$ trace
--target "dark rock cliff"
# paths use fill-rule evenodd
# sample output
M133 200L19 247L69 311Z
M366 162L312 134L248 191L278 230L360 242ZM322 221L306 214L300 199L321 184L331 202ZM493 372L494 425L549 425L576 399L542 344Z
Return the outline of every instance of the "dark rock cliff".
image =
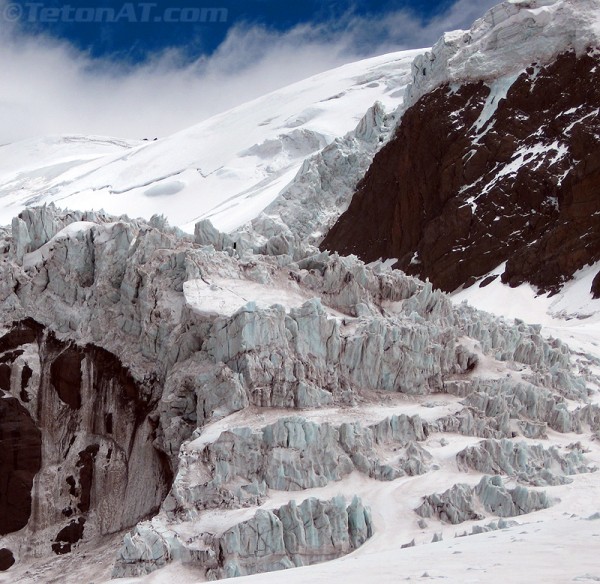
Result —
M129 526L157 511L172 482L172 474L167 457L153 447L156 419L152 414L156 406L145 397L151 394L142 382L136 381L115 355L93 345L78 346L61 340L33 319L16 323L0 340L0 360L7 369L4 373L5 383L0 400L0 536L26 528L33 543L51 540L51 549L58 554L69 552L74 544L85 538L86 531L93 535L114 533Z
M567 51L546 67L530 66L511 86L505 98L498 101L483 82L466 84L457 89L444 85L423 97L405 113L394 137L380 152L358 187L351 204L323 241L320 248L355 254L367 262L382 258L399 258L396 267L429 280L449 292L507 262L502 280L512 286L528 281L545 291L554 291L577 270L600 259L600 58L591 50L579 57ZM485 111L496 109L488 120Z
M34 478L41 467L41 433L26 410L17 399L4 395L0 399L0 475L0 536L20 529L26 525L31 514L31 492Z

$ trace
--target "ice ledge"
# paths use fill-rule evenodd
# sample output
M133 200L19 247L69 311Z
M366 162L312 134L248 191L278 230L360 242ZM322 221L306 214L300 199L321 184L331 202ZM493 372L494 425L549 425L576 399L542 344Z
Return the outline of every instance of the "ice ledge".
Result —
M186 303L195 313L204 316L232 316L245 306L249 312L257 308L266 309L274 305L283 305L287 312L291 308L298 308L311 299L310 294L302 293L293 289L258 283L243 279L225 279L214 279L211 283L201 279L187 280L183 285L183 291Z
M407 87L405 99L406 107L410 107L423 96L444 83L462 83L482 80L489 81L519 72L535 61L541 65L549 63L559 54L567 50L574 50L579 54L600 42L600 0L510 0L496 6L475 22L469 31L454 31L443 35L431 50L417 56L412 64L413 82Z

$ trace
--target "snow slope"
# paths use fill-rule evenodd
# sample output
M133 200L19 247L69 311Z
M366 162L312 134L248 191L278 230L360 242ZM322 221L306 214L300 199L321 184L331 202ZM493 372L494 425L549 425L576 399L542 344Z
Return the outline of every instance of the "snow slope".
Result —
M149 217L154 214L164 214L172 224L193 232L194 222L209 216L218 228L229 231L252 219L278 195L297 173L306 157L354 129L369 107L379 100L389 111L401 105L404 88L410 80L411 62L420 51L404 51L353 63L291 85L211 118L197 125L161 140L138 143L70 137L4 146L0 153L0 225L6 224L26 205L54 202L63 208L104 210L110 213ZM214 210L226 204L219 215Z
M538 294L535 288L526 282L514 289L502 283L499 276L504 271L504 263L489 274L497 278L485 287L479 287L479 282L466 289L458 291L450 296L455 304L465 302L478 309L511 319L518 319L528 323L540 324L545 335L561 339L579 354L590 354L600 358L600 299L593 299L590 291L593 278L600 269L600 262L579 270L573 279L565 283L560 292L553 296L546 294Z
M108 157L118 157L138 146L139 142L92 136L66 135L24 141L0 146L0 224L6 224L28 204L34 203L53 181L60 184L63 177L88 165Z

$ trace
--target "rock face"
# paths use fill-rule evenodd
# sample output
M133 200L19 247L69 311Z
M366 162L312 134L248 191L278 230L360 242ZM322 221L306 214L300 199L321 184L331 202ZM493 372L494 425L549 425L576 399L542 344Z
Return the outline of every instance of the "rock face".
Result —
M2 548L0 551L0 571L5 571L9 569L13 564L14 566L15 561L14 557L11 551L6 548Z
M87 533L93 534L110 534L132 525L141 518L157 510L170 485L171 474L166 457L152 446L153 426L148 417L152 407L144 398L144 389L110 352L92 345L80 347L61 340L36 321L31 319L14 323L9 332L0 337L0 352L10 365L10 394L0 399L0 452L2 487L0 491L0 533L6 534L25 529L32 544L43 549L49 545L56 554L65 553ZM31 499L36 499L36 513L31 517Z
M41 467L41 433L25 408L14 398L2 395L0 399L0 472L0 527L0 536L15 531L27 525L31 514L31 494L34 478Z
M527 280L543 291L556 291L576 270L600 260L600 231L596 222L600 206L600 143L597 110L600 105L600 62L591 39L589 49L570 47L567 41L562 53L542 62L533 60L521 69L482 71L478 82L476 69L469 77L458 64L434 78L440 82L417 87L413 105L403 114L393 139L378 153L345 212L323 240L320 248L355 255L366 261L397 257L397 268L430 280L437 287L449 292L484 275L506 261L502 281L514 287ZM413 73L420 78L435 74L423 59L416 59ZM430 59L434 70L446 57L447 47L436 45ZM530 32L516 32L516 43ZM527 13L527 6L508 10ZM466 40L462 53L470 49Z
M594 299L599 299L600 297L600 271L595 277L592 284L592 290L591 288L592 295Z

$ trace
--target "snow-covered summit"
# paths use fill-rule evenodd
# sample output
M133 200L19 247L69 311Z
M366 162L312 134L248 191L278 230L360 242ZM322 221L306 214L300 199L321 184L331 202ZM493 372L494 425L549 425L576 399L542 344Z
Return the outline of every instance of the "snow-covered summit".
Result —
M562 52L572 48L578 55L600 42L600 2L596 0L509 0L492 8L467 31L458 30L444 34L431 50L416 57L413 66L413 80L407 91L405 102L406 106L412 105L422 96L444 83L460 84L478 80L488 81L519 73L535 59L541 65L547 64Z
M417 50L394 53L346 65L270 93L161 140L131 141L77 137L62 137L1 146L0 152L0 224L7 224L23 207L55 201L60 207L86 210L103 209L110 213L137 216L165 215L171 223L191 232L195 222L208 217L220 230L231 231L254 219L282 194L281 217L296 200L288 194L299 190L291 183L307 159L355 129L369 108L378 100L387 112L405 109L434 88L448 81L453 84L515 76L534 60L543 65L569 47L580 53L600 39L600 0L509 0L491 9L468 30L446 33L430 51ZM352 158L348 147L329 156ZM307 176L299 178L304 186Z

